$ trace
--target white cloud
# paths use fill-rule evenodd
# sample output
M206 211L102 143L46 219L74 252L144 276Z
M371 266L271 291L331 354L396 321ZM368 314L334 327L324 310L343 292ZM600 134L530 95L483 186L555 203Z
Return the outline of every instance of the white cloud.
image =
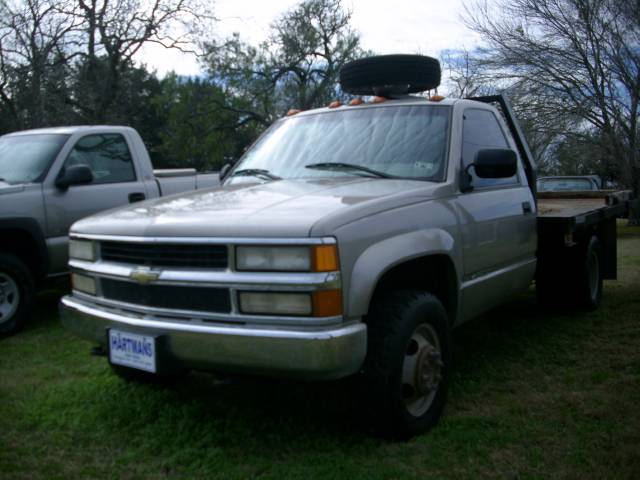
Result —
M393 53L421 53L438 57L440 50L464 47L471 49L479 42L477 36L462 24L460 17L463 11L462 0L449 0L445 3L437 0L345 0L344 5L353 11L352 26L361 33L362 47L380 54ZM300 0L215 0L215 14L221 21L216 24L216 33L220 38L238 31L247 42L258 43L267 37L270 25L277 17L296 4ZM195 56L155 45L146 45L138 59L162 75L172 70L183 75L196 75L201 71Z

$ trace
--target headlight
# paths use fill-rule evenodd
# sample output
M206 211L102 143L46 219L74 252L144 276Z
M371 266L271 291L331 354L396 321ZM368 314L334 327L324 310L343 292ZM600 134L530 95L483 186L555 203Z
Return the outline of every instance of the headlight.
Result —
M237 246L236 251L236 269L243 271L268 271L325 272L339 270L337 247L334 243L329 245L301 246Z
M339 289L303 293L293 292L239 292L240 311L246 314L275 315L311 316L320 317L337 316L342 314L342 293Z
M77 240L73 239L69 241L69 258L74 259L89 261L96 261L96 256L95 245L93 241Z
M308 316L312 314L312 304L311 295L307 293L283 293L241 292L239 295L241 313L252 314L266 314L297 315L304 315Z
M72 273L71 277L72 285L72 289L92 295L96 295L96 281L93 277Z

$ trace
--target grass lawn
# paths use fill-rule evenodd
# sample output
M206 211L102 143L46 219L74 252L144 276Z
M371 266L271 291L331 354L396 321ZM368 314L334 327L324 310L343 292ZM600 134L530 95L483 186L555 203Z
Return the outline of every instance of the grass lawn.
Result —
M58 293L41 294L34 321L20 335L0 340L0 479L8 478L317 478L510 478L640 478L640 230L619 226L619 281L606 283L602 308L598 312L576 315L551 314L537 308L533 291L455 331L455 370L449 404L440 425L430 433L401 444L371 438L355 421L354 406L344 383L306 384L247 379L228 383L203 374L192 375L181 385L165 387L128 384L111 374L105 359L89 356L90 345L61 329L56 311Z

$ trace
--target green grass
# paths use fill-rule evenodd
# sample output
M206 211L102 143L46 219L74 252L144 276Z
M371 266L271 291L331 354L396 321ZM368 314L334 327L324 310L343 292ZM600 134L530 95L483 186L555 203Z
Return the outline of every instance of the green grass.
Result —
M228 383L203 374L193 375L185 382L171 388L128 384L111 374L104 358L89 357L89 345L61 329L56 312L57 291L40 295L35 319L20 335L0 340L0 478L349 478L505 478L640 478L640 229L619 226L619 281L607 282L601 310L581 315L551 314L538 308L532 291L456 331L454 351L455 369L449 404L440 425L430 433L401 444L371 438L357 421L347 383L304 384L247 379Z

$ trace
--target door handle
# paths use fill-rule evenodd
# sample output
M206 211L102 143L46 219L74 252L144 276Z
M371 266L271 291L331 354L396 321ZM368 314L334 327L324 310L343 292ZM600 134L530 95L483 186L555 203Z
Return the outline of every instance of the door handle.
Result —
M524 214L527 215L532 213L532 207L530 202L526 201L524 202L522 202L522 209Z
M145 200L146 196L143 192L133 192L135 193L130 193L128 197L129 201L129 203L133 203Z

